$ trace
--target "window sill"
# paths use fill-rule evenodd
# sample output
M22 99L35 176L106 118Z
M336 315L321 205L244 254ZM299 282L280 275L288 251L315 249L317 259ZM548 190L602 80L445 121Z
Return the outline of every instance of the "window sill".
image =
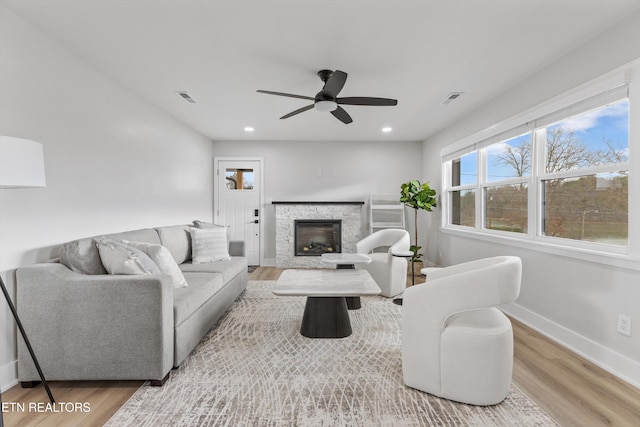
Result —
M441 233L467 238L505 245L513 246L530 250L577 259L588 261L631 270L640 271L640 258L624 253L618 253L589 248L583 248L564 245L549 241L549 238L532 238L527 235L513 237L502 233L484 232L473 229L460 228L440 227Z

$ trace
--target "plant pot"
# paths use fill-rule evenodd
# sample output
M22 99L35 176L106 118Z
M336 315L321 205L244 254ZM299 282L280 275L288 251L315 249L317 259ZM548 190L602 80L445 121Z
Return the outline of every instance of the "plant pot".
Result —
M413 283L416 284L425 282L425 277L421 273L421 269L424 268L423 261L417 261L413 263ZM407 284L410 286L412 282L412 277L411 279L412 271L412 264L410 260L408 263L408 269Z

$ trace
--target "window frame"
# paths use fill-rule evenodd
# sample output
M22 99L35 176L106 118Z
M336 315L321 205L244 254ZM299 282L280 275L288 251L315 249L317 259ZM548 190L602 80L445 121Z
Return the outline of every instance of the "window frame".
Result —
M442 150L442 206L446 213L442 215L441 232L516 246L639 270L640 252L635 237L640 230L631 220L639 209L640 201L632 189L639 187L634 172L640 164L633 155L634 138L640 126L636 124L640 115L633 112L634 87L623 72L597 82L589 84L547 102L510 119L464 139ZM629 179L627 246L623 246L543 235L543 188L545 180L578 177L621 171L627 171ZM629 131L628 146L630 154L628 161L582 168L556 173L546 173L545 165L546 128L555 122L625 98L629 101ZM485 193L489 187L526 183L528 190L527 233L486 228L486 204ZM525 128L531 132L531 163L529 176L490 181L486 178L487 147L495 143L508 140ZM451 223L451 192L476 188L476 216L475 227L461 226ZM476 185L451 187L452 161L473 151L477 152L477 168L478 176Z

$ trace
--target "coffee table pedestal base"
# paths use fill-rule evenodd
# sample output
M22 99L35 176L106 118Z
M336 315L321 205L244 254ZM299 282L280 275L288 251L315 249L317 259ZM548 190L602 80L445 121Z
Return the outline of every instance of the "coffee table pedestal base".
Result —
M307 297L305 308L300 331L303 336L310 338L342 338L350 336L352 331L345 297Z
M361 298L359 297L345 297L348 310L356 310L361 308Z
M356 310L361 308L361 301L360 297L356 296L357 297L346 297L347 307L350 310ZM351 270L355 269L355 265L353 264L337 264L335 268L339 270L342 269L346 269Z

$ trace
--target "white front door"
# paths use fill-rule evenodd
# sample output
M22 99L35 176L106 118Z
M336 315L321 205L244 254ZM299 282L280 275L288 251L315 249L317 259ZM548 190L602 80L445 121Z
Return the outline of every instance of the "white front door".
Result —
M229 226L230 240L244 240L248 265L260 265L260 219L262 214L260 210L261 204L261 179L262 159L244 159L214 158L216 170L215 201L215 223Z

